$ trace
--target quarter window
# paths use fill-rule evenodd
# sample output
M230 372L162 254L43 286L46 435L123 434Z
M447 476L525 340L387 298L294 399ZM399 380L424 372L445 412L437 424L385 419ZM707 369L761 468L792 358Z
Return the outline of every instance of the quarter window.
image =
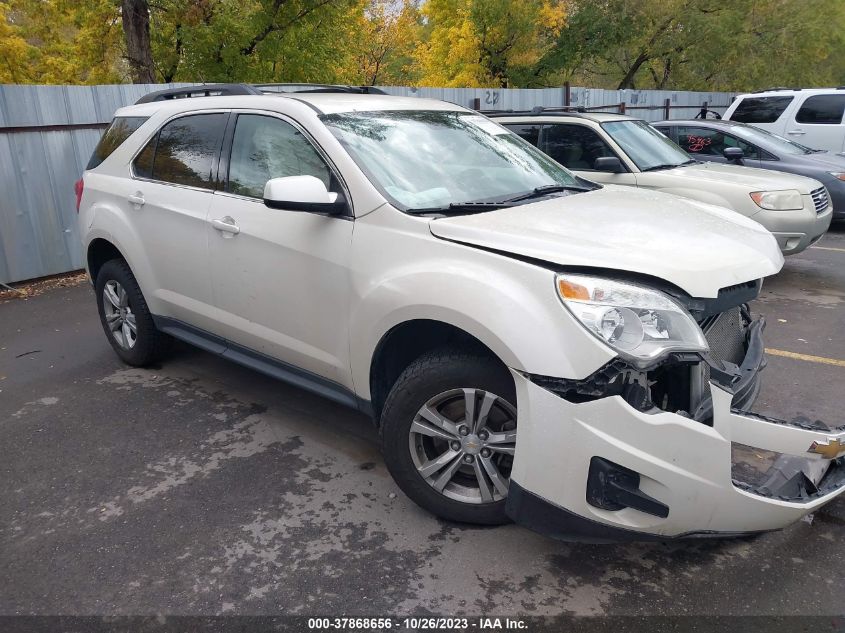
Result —
M616 156L605 141L594 131L582 125L556 124L544 126L540 145L540 149L564 166L573 170L594 170L595 159L602 157L611 157Z
M149 117L115 117L112 122L101 138L92 155L86 168L88 170L96 168L139 128Z
M817 95L808 97L802 105L796 116L796 122L800 123L817 124L842 124L843 114L845 110L845 95L841 94L834 95Z
M138 155L133 165L135 175L169 183L209 189L213 188L212 166L220 147L228 115L224 113L213 113L181 117L166 124Z
M229 168L228 191L241 195L256 198L262 198L267 181L274 178L292 176L309 175L319 178L330 190L331 172L325 162L305 136L291 124L274 117L247 114L238 116L232 146Z
M770 97L747 97L741 100L736 109L730 116L731 120L748 123L773 123L779 118L793 100L793 96L772 96Z

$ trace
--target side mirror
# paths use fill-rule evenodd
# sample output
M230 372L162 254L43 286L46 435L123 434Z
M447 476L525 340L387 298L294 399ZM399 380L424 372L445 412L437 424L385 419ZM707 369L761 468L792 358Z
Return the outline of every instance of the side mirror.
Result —
M594 162L593 168L597 171L615 173L624 173L625 170L619 158L614 156L615 157L599 157Z
M342 213L346 207L346 203L341 195L328 191L324 183L318 178L308 175L273 178L266 183L264 191L264 202L267 207L277 209L293 211L301 211L321 214L334 215Z
M738 147L726 147L723 151L723 156L730 162L735 162L741 164L744 157L744 153L742 149Z

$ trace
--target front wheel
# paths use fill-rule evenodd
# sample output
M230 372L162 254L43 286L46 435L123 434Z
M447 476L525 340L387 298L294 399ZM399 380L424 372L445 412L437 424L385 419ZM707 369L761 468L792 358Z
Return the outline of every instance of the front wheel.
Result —
M506 368L494 359L480 354L444 349L425 354L404 371L389 394L382 414L382 437L387 467L402 490L419 505L442 518L462 522L492 525L506 523L505 507L516 444L517 415L514 383Z

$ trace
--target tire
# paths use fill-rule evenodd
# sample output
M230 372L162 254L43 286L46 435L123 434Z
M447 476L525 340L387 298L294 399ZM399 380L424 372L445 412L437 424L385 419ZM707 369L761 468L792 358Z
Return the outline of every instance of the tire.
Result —
M381 430L384 458L389 471L402 491L421 507L442 518L453 521L486 525L497 525L509 522L505 512L505 504L516 439L516 400L513 380L507 369L498 360L476 352L444 348L424 354L404 370L389 393L381 416ZM475 427L469 423L467 409L474 411Z
M169 349L172 342L171 338L157 329L140 288L127 263L121 259L114 259L105 263L98 273L95 284L95 290L99 315L105 334L113 349L124 362L132 366L143 367L151 364L161 359ZM134 333L131 325L134 319Z

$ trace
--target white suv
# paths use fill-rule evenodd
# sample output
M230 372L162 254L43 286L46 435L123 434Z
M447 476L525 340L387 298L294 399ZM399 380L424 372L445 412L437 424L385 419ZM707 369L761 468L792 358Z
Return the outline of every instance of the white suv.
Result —
M725 113L724 119L751 124L814 149L842 153L845 149L845 87L824 89L774 89L737 96Z
M720 208L669 195L586 183L515 135L473 111L443 102L412 98L332 93L171 99L163 98L119 110L79 184L79 221L103 327L116 353L129 364L144 365L162 356L172 336L371 414L382 432L385 462L401 489L424 508L451 520L495 525L510 519L557 537L596 540L744 533L779 528L826 503L843 491L843 431L767 419L743 412L757 394L763 358L762 321L752 319L745 303L757 296L762 278L777 272L784 262L773 237L756 223ZM759 470L750 469L742 448L767 457ZM802 475L779 481L785 468Z

